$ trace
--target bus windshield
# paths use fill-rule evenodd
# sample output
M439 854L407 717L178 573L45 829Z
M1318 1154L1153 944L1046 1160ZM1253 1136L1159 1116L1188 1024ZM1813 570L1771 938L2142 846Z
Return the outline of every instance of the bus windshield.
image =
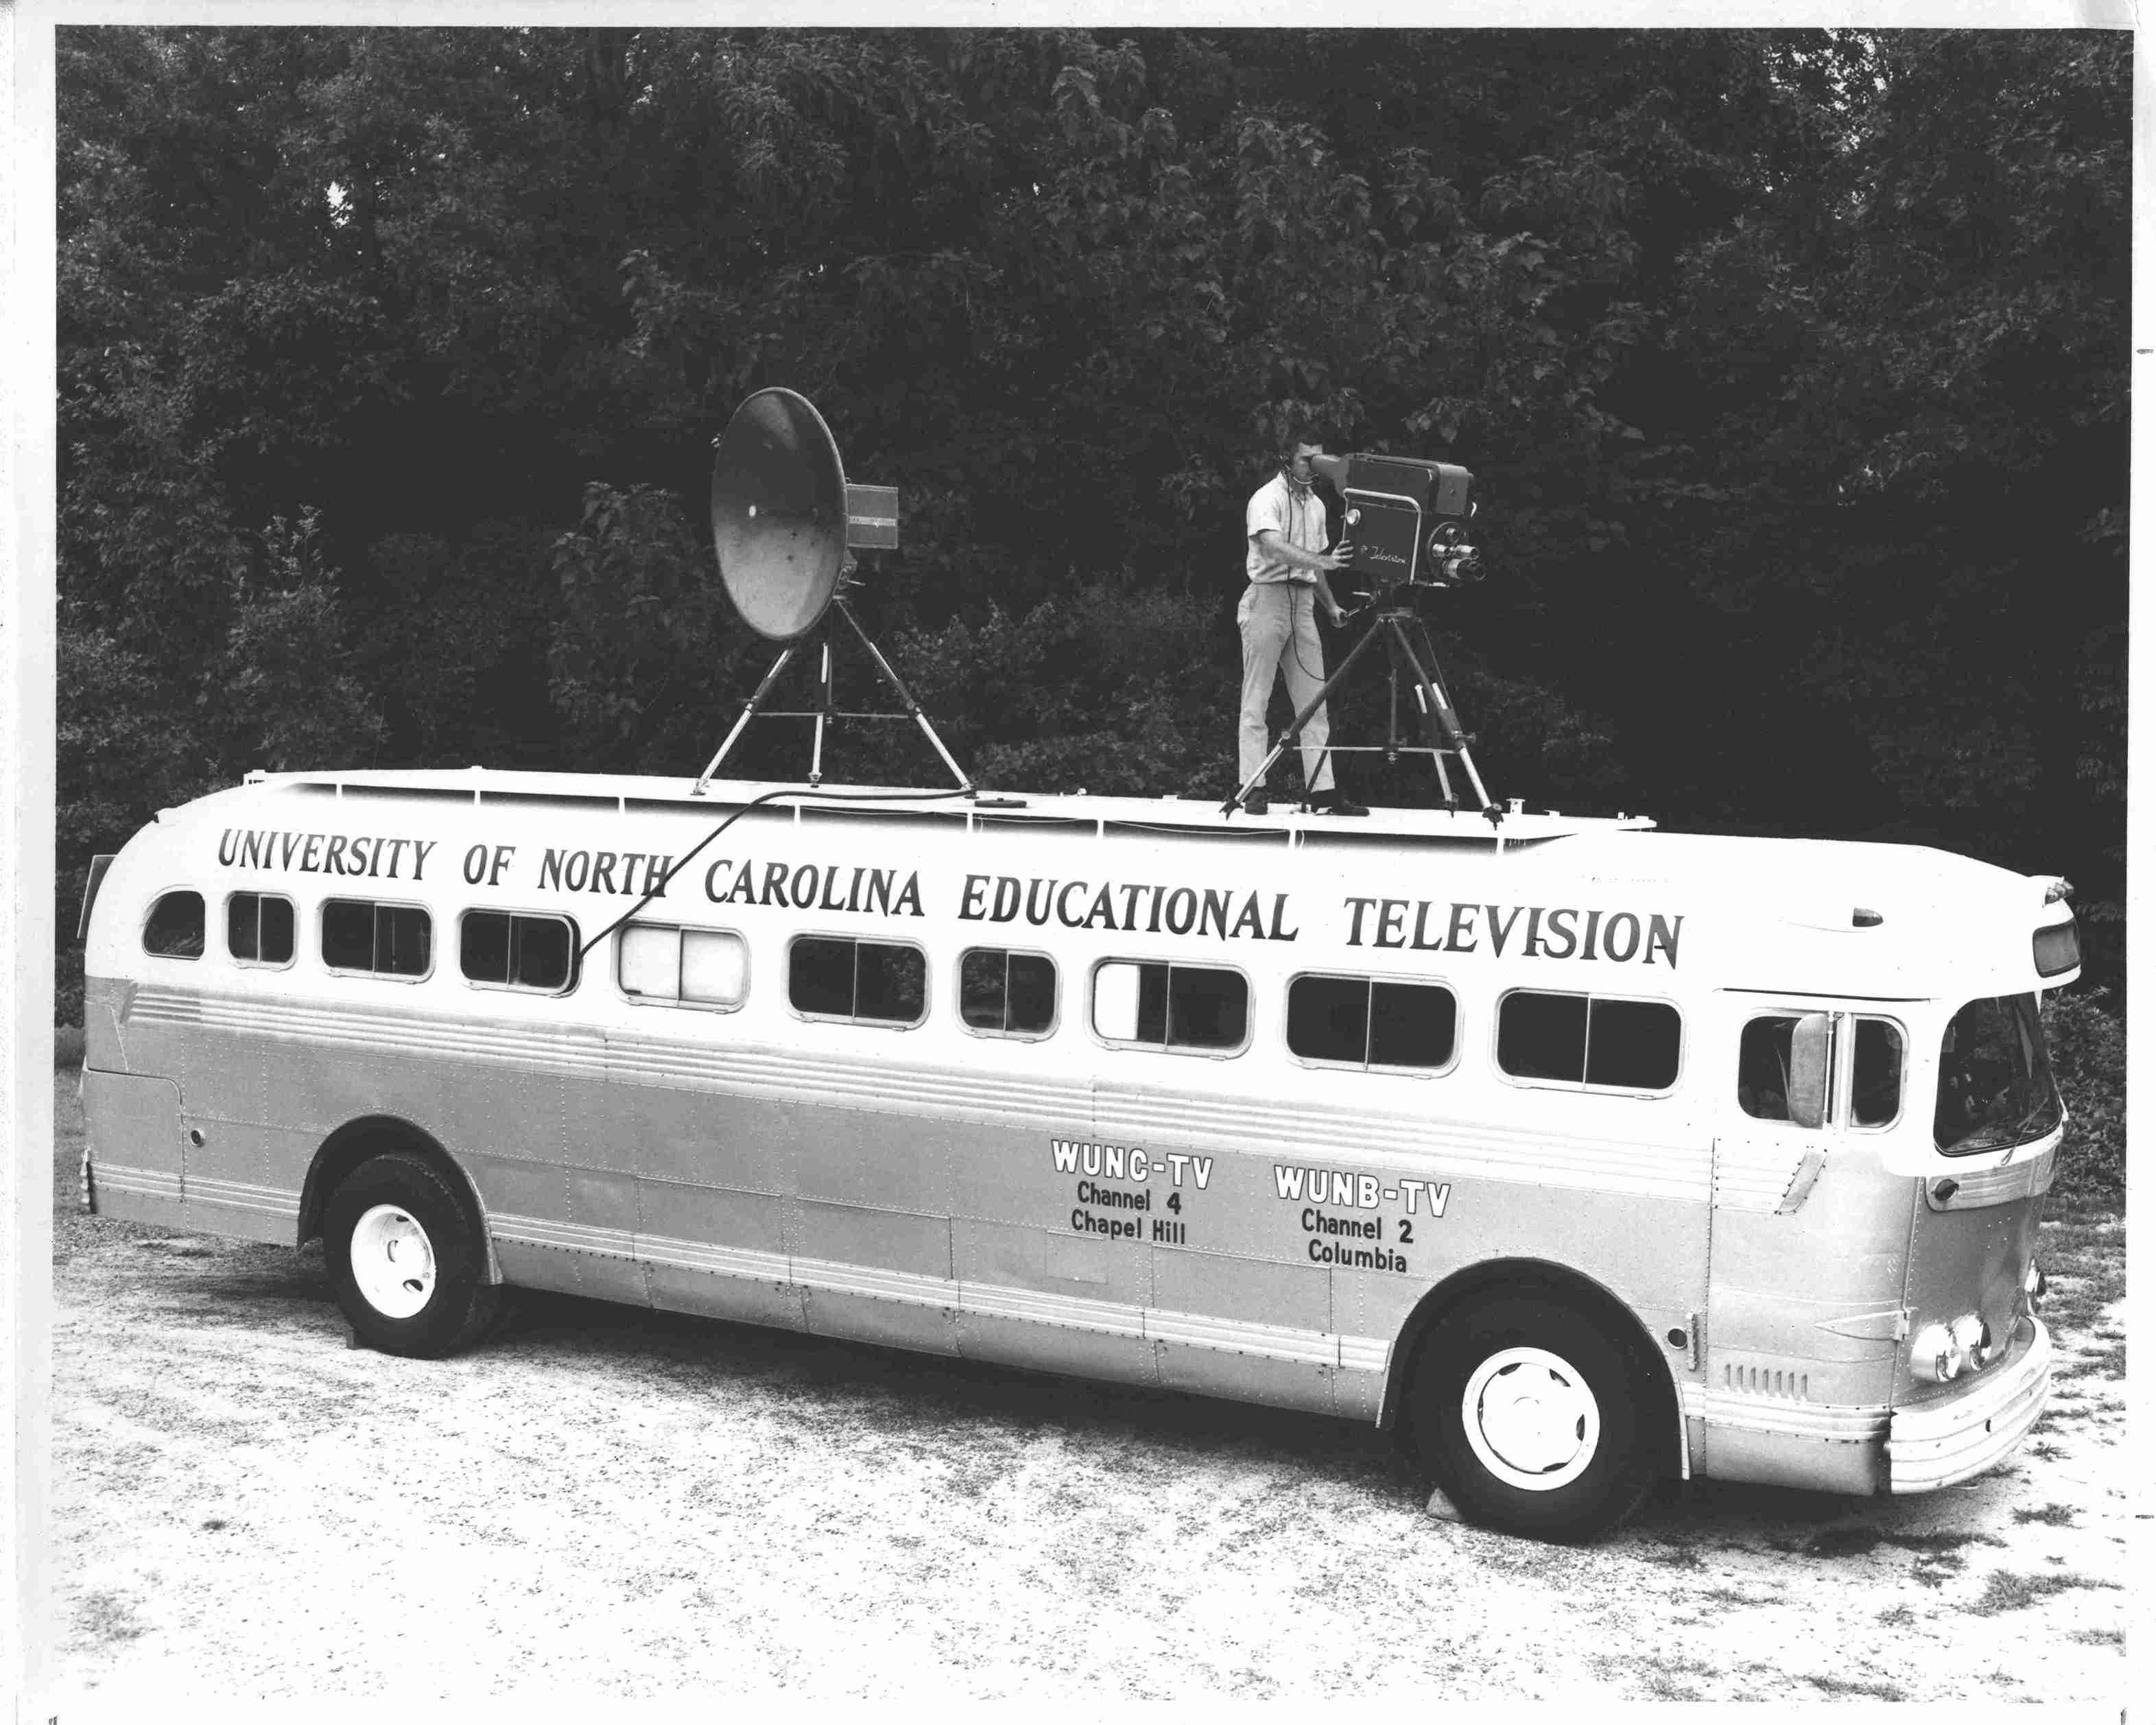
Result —
M2045 1135L2059 1126L2062 1109L2045 1050L2035 997L2025 994L1974 999L1955 1014L1943 1038L1934 1140L1943 1153L1962 1155L2008 1147Z

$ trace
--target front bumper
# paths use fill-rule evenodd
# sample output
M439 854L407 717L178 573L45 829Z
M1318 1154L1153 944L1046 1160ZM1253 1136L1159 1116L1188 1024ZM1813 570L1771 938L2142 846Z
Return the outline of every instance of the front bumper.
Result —
M2047 1396L2052 1350L2049 1332L2034 1315L2023 1318L2007 1358L1974 1379L1964 1393L1894 1410L1889 1422L1887 1445L1890 1490L1897 1495L1937 1489L1981 1474L2006 1458L2041 1415Z

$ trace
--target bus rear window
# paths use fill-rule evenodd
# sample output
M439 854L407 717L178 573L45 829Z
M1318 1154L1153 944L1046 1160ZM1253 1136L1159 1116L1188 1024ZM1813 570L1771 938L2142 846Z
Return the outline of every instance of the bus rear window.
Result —
M805 936L794 941L789 953L789 999L795 1010L807 1016L911 1027L920 1024L926 1015L926 957L919 948L898 944Z
M573 924L563 917L494 911L467 911L462 921L459 945L460 968L466 979L485 985L556 993L565 991L571 983L578 942Z
M292 901L276 895L242 892L232 894L228 901L228 948L232 957L243 963L280 967L291 963L295 952L295 918Z
M1602 999L1522 990L1505 996L1499 1011L1498 1064L1510 1076L1536 1081L1638 1091L1669 1090L1676 1081L1681 1047L1681 1021L1676 1009L1664 1003Z
M206 909L202 894L188 890L164 893L154 904L143 928L143 949L150 955L192 959L202 957L205 944Z
M326 967L336 970L413 977L425 976L431 968L431 922L428 911L415 906L334 899L325 901L321 927L321 957Z
M1239 972L1214 968L1110 960L1096 967L1093 984L1093 1019L1096 1032L1108 1040L1150 1045L1209 1050L1239 1050L1246 1040L1248 1023L1248 983Z
M2034 994L1973 999L1956 1014L1943 1035L1934 1141L1944 1154L1967 1155L2001 1149L2041 1137L2060 1125L2061 1107L2046 1055Z
M1292 981L1288 993L1287 1041L1291 1051L1302 1059L1364 1067L1427 1069L1445 1066L1452 1058L1456 1018L1455 1001L1450 991L1440 986L1327 976L1302 976Z

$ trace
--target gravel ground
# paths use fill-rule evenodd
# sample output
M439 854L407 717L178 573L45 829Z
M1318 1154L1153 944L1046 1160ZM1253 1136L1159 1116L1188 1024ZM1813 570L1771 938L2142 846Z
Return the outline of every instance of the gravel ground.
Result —
M89 1219L72 1207L80 1112L68 1071L59 1075L53 1490L54 1711L70 1722L219 1697L412 1702L527 1691L652 1702L691 1692L761 1692L798 1702L933 1694L1098 1705L1126 1698L1350 1699L1389 1690L1473 1701L1941 1699L2123 1703L2129 1529L2121 1301L2057 1328L2063 1370L2053 1409L2007 1469L1938 1495L1858 1501L1702 1481L1661 1491L1618 1537L1590 1549L1552 1548L1429 1519L1407 1466L1377 1434L1335 1420L959 1363L550 1296L521 1295L495 1337L465 1358L423 1363L350 1348L315 1248L302 1253ZM2113 1225L2082 1254L2123 1262L2123 1231Z

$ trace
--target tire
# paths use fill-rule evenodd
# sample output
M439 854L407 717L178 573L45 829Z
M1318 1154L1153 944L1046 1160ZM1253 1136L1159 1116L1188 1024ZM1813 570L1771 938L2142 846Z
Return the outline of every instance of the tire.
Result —
M1429 1332L1419 1353L1408 1396L1411 1435L1418 1455L1433 1481L1471 1521L1495 1528L1553 1541L1586 1542L1612 1530L1636 1508L1653 1480L1654 1458L1643 1421L1643 1379L1620 1337L1552 1291L1501 1288L1470 1297Z
M331 1194L324 1219L325 1258L337 1302L360 1341L379 1351L411 1358L439 1359L477 1342L499 1312L501 1290L485 1281L485 1258L480 1233L449 1178L424 1158L406 1150L375 1155L349 1174Z

